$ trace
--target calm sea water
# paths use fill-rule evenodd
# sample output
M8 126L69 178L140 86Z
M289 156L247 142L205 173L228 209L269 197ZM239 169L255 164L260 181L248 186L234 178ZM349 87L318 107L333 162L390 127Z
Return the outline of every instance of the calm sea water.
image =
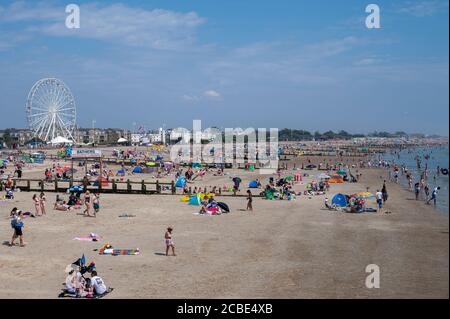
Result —
M425 147L409 148L398 152L399 158L397 154L386 153L383 157L387 160L394 160L399 165L406 165L409 171L411 171L414 178L413 184L418 181L421 173L427 165L428 171L428 182L430 189L430 195L435 186L440 186L441 188L437 197L437 207L442 213L447 214L449 213L449 175L437 174L437 167L449 169L449 149L448 145L443 147ZM400 174L400 183L407 188L408 184L406 178ZM416 156L419 156L421 163L421 168L418 169L416 160ZM428 155L428 159L424 158Z

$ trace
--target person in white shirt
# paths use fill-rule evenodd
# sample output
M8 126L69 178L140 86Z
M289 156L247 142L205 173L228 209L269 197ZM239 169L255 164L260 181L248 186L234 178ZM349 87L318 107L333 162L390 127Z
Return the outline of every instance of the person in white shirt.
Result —
M100 295L104 294L107 290L107 288L102 278L98 276L96 271L92 271L91 276L91 287L93 288L94 292L96 295Z
M433 200L434 204L434 206L436 206L437 200L437 193L439 189L440 191L440 187L438 186L439 187L435 187L431 195L431 198L427 200L427 202L425 203L429 204L429 202Z
M383 193L378 190L377 189L376 195L376 199L378 206L378 208L379 212L382 208L383 200L382 201L383 197Z

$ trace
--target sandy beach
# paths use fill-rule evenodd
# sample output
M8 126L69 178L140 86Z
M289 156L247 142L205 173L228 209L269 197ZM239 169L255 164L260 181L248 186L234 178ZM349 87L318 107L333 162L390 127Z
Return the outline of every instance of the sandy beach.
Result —
M232 213L218 216L197 216L198 208L179 201L182 196L101 194L102 209L96 218L83 217L81 211L62 212L51 210L57 194L47 193L47 216L25 219L24 237L28 245L24 248L6 246L13 232L8 217L11 209L16 206L25 211L33 211L32 193L18 192L14 200L0 202L2 216L0 223L3 244L0 248L0 298L56 298L61 291L65 277L64 268L84 253L88 262L94 260L100 275L115 290L104 298L448 298L449 241L448 236L448 218L422 201L416 202L413 194L392 183L388 183L389 199L385 207L391 214L380 213L352 214L328 211L324 206L324 196L298 196L295 201L254 199L254 212L245 212L246 198L220 197L231 206ZM364 169L359 183L333 184L327 198L341 192L347 194L380 188L387 172L377 169ZM117 256L99 255L97 251L106 242L117 248L140 248L141 254L137 256ZM380 289L369 289L365 287L366 267L369 263L380 266ZM164 232L168 225L174 226L174 240L177 251L177 257L165 257ZM196 185L216 185L231 184L229 176L217 177L207 174L202 181L196 181ZM104 237L98 242L82 242L71 240L77 236L85 236L92 232ZM269 177L241 171L232 172L242 177L244 186L252 179ZM294 186L295 191L303 191L311 177ZM135 215L132 219L118 217L124 213ZM38 170L24 174L43 174ZM312 176L318 171L308 171Z

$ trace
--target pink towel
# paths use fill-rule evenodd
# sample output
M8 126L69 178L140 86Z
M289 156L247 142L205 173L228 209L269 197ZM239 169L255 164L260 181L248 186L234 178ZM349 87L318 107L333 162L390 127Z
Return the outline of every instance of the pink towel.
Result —
M84 241L94 241L95 238L97 241L101 239L101 237L100 236L96 237L84 236L80 236L82 237L77 237L73 238L73 240Z

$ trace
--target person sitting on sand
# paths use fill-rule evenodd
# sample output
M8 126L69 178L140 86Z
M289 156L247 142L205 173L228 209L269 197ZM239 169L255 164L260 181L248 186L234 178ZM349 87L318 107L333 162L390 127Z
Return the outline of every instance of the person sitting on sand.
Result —
M166 252L166 256L168 256L169 251L170 247L172 250L173 256L176 256L175 251L175 246L172 237L172 233L173 229L172 227L168 227L166 232L165 235Z
M91 282L90 288L93 291L94 295L102 295L106 293L107 292L107 288L105 284L103 279L99 276L95 270L94 269L91 273L90 284Z
M68 273L68 276L66 277L65 284L66 289L64 290L69 294L75 294L78 296L83 296L83 294L85 287L85 282L80 272L76 271L72 266L73 265L68 265L66 268L66 273Z

